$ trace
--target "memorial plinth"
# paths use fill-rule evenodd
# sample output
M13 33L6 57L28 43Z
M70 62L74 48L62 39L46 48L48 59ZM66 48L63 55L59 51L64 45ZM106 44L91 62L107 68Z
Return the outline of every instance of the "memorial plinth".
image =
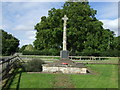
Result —
M58 72L60 73L69 74L86 74L87 72L87 67L83 65L85 64L79 64L72 61L68 59L61 59L61 60L53 62L54 63L44 64L43 65L43 72L55 73L59 73Z

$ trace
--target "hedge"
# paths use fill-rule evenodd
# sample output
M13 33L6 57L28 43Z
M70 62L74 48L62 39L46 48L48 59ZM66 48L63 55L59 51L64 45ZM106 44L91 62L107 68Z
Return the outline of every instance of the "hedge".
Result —
M70 51L70 56L105 56L114 57L118 57L119 56L120 58L120 51L116 50L105 50L107 51L99 52L90 51L84 52L77 52L73 54L71 54L71 53ZM60 55L60 51L58 50L59 51L52 49L50 50L44 50L40 51L36 50L37 51L23 51L22 54L25 55L46 55L59 56Z
M54 56L59 55L59 51L52 49L48 50L44 50L38 51L39 50L31 51L23 51L22 54L25 55L53 55Z

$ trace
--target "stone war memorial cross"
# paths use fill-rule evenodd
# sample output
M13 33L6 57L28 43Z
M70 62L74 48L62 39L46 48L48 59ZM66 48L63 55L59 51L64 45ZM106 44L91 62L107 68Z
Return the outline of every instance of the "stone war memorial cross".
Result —
M62 59L68 59L69 57L69 52L67 50L67 40L66 31L66 27L67 23L66 25L68 19L66 15L63 15L65 16L61 19L65 21L64 22L63 27L64 25L63 30L63 49L64 50L60 51L60 55Z
M87 69L86 66L85 66L82 64L78 64L70 60L69 59L69 52L67 50L67 42L66 29L67 21L68 19L66 15L65 14L63 18L62 18L64 21L63 27L64 25L63 30L64 28L63 33L63 49L64 50L60 51L60 55L61 59L57 61L51 63L45 64L42 65L43 72L50 72L55 73L59 72L64 73L75 73L73 74L85 73L83 74L87 73Z

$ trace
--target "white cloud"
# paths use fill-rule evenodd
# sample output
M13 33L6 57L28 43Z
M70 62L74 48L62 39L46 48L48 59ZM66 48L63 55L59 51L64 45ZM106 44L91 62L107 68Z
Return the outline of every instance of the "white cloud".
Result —
M25 32L24 33L24 39L23 37L20 41L20 47L22 47L24 45L32 44L33 46L33 43L36 38L35 39L36 33L36 31L27 31Z
M35 36L29 36L28 38L31 40L35 40Z
M21 48L23 45L33 44L33 41L32 40L28 40L24 39L25 40L21 40L20 45Z
M15 17L19 19L21 16L20 14L17 14Z
M14 26L13 30L17 30L24 31L29 31L34 29L34 27L30 25L19 25L15 27Z
M2 29L2 26L0 24L0 29Z
M36 31L30 31L26 32L26 35L32 35L36 33Z
M28 39L33 40L35 40L36 32L37 31L28 31L29 32L26 32L27 37L28 35Z
M116 36L118 35L118 19L111 20L105 19L107 20L99 20L103 22L103 27L106 29L110 29L110 30L115 32Z
M4 26L6 26L12 30L18 30L16 31L21 30L25 31L28 30L34 30L34 25L38 23L39 22L41 17L43 16L47 16L48 12L47 12L50 5L49 3L49 5L44 3L45 4L39 3L4 3L2 4L6 7L3 7L4 11L3 12L3 20ZM48 7L45 6L48 5Z

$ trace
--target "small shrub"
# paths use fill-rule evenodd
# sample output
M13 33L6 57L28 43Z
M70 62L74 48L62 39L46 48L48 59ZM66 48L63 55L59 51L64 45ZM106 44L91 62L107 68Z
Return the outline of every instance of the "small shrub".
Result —
M42 70L42 64L45 64L45 62L40 59L34 59L29 61L24 65L24 67L25 71L30 72L41 72Z

